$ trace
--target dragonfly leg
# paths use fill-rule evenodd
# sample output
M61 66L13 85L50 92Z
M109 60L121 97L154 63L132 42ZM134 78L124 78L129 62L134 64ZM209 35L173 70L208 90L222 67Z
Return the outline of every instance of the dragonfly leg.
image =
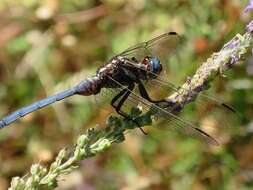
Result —
M111 105L116 109L117 106L115 104L116 101L127 92L127 89L124 89L120 91L111 101Z
M129 120L132 120L145 135L147 135L147 134L141 127L137 121L129 116L130 115L121 110L121 108L128 97L134 88L134 83L128 86L128 88L124 89L112 99L111 104L115 109L118 114L125 118ZM115 102L121 97L122 97L118 104L116 105L115 106Z
M141 81L138 83L138 85L139 91L141 96L147 100L152 103L162 103L163 102L168 103L168 101L164 100L165 99L159 100L152 100L148 94L146 89L145 88L145 87Z

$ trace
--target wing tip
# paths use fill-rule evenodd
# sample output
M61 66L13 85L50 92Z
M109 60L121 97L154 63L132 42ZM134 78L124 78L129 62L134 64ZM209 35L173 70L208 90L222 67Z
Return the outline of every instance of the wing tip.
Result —
M209 142L207 143L215 146L219 146L220 144L216 139L206 132L196 127L193 128L195 129L201 133L201 134L205 136L203 137L207 137L208 140L207 141Z
M178 33L174 31L170 32L167 33L170 35L178 35Z
M221 105L229 110L234 113L238 113L237 112L233 107L228 105L229 104L222 103Z

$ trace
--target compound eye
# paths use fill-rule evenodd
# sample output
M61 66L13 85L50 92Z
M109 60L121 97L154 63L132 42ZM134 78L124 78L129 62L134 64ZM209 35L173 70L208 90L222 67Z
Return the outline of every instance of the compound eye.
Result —
M153 72L155 74L160 74L160 73L162 70L162 66L160 62L161 61L154 57L152 58L150 58L151 72Z

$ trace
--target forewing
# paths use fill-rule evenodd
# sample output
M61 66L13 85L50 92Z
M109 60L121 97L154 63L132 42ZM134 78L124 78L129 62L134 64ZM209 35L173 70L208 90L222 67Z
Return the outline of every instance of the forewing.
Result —
M169 32L160 35L147 41L141 42L135 45L128 48L119 54L121 56L130 58L135 57L137 60L142 61L142 59L146 56L155 56L159 58L161 62L166 62L168 58L172 55L179 46L180 42L182 38L175 32Z

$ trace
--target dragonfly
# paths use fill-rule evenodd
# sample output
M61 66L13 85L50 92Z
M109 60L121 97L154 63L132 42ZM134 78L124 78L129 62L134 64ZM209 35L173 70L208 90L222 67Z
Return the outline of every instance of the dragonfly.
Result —
M172 121L177 127L186 129L203 138L216 144L218 142L210 135L190 122L186 121L179 116L168 110L160 107L158 103L165 103L169 104L168 100L164 99L158 100L153 100L149 94L145 87L145 82L153 81L157 81L158 84L162 84L168 86L173 91L177 91L178 87L172 83L160 77L160 74L164 68L158 57L151 55L144 55L141 60L132 55L140 51L147 50L155 44L157 44L164 39L173 38L179 38L179 35L175 32L167 32L148 41L142 42L128 48L122 52L116 55L98 69L94 76L87 78L71 88L26 106L8 115L1 120L0 121L0 128L3 128L9 125L13 122L27 115L44 107L71 96L76 95L89 96L99 94L103 88L104 89L116 90L117 94L112 98L110 103L111 105L119 115L126 119L131 120L137 125L144 134L147 134L138 123L136 119L131 117L130 114L125 112L122 108L127 100L138 101L149 107L153 106L162 113L167 116L167 120ZM202 95L232 112L235 112L234 108L218 100L206 95ZM138 94L133 91L137 86L139 92Z

